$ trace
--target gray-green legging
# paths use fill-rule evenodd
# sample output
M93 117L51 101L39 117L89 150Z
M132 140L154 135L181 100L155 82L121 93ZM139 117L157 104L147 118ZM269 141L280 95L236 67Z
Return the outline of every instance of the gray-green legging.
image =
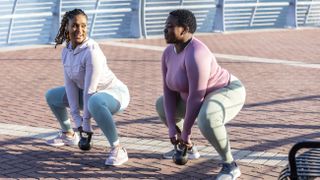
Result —
M103 90L92 95L89 99L88 103L88 107L89 111L107 138L111 146L115 146L119 144L119 140L117 131L115 123L113 118L113 114L123 110L128 106L130 99L129 91L126 85L119 81L118 81L117 85L112 89ZM65 87L61 86L56 88L50 89L46 94L46 99L49 106L59 122L63 132L67 132L72 130L71 123L67 113L67 109L66 109L69 105L66 93ZM83 99L82 97L83 91L79 89L79 106L83 108Z
M230 143L228 138L226 129L225 124L231 120L239 113L243 106L245 101L246 94L245 89L241 81L234 76L231 76L230 84L223 88L219 89L207 94L202 105L199 113L197 117L197 123L199 128L201 132L204 136L212 145L216 150L222 158L223 161L229 163L233 161L233 157L231 153ZM185 113L185 102L180 98L177 104L176 120L176 124L181 130L183 125L183 120ZM165 111L164 112L163 95L156 101L156 109L158 113L161 120L166 124Z

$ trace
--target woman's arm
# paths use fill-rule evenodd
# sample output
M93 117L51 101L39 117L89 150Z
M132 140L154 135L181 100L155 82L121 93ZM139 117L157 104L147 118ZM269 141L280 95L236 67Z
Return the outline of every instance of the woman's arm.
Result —
M169 89L166 83L167 67L165 57L165 53L164 51L162 58L162 70L163 82L164 100L164 107L166 118L167 123L169 131L169 138L173 138L177 134L176 129L175 115L176 111L176 102L178 94L175 92Z
M85 64L86 67L85 70L84 91L83 94L83 119L84 123L88 123L88 124L91 129L90 121L91 115L89 111L88 110L88 101L91 96L97 91L97 87L102 73L103 71L104 63L106 63L105 57L99 48L100 47L94 47L89 51ZM89 130L92 131L92 129Z
M198 115L205 96L209 77L210 77L211 65L211 58L210 54L206 53L206 51L195 49L194 52L189 53L185 63L188 81L189 85L189 89L188 96L186 104L186 112L185 116L183 129L181 138L185 142L190 143L191 130L194 123Z
M71 115L75 123L76 127L80 127L82 124L82 117L80 116L79 103L79 89L76 85L69 77L67 74L66 70L64 68L64 80L67 97Z

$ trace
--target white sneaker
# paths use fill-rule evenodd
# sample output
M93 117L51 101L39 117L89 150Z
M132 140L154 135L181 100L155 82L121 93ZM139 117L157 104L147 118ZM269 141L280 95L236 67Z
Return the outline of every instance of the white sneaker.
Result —
M122 147L114 147L116 148L112 148L110 152L109 157L106 159L105 164L105 165L116 166L121 165L127 161L128 161L128 155L126 149Z
M227 163L223 163L222 169L221 170L218 175L217 174L216 180L235 180L239 177L241 176L241 172L239 168L236 163L236 162L233 161L233 162L229 164Z
M188 158L189 159L198 159L200 158L200 154L197 149L195 145L193 145L192 148L187 150ZM166 159L172 159L173 156L175 152L174 148L173 150L172 150L168 152L163 154L163 158Z
M80 139L79 138L78 134L75 132L73 136L73 137L66 136L66 134L62 132L59 132L58 136L54 138L47 141L46 140L46 144L52 146L59 147L67 145L68 146L72 146L77 145Z

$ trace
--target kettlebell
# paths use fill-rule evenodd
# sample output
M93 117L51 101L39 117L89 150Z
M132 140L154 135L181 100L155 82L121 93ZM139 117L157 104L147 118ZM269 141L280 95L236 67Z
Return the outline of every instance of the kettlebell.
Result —
M93 144L91 141L93 133L94 132L85 132L81 129L83 128L79 128L80 140L78 144L78 146L80 149L85 151L90 150Z
M180 145L180 148L178 148L178 144L175 144L174 147L175 152L173 156L172 157L175 164L180 165L184 165L188 162L187 151L187 146L183 145Z

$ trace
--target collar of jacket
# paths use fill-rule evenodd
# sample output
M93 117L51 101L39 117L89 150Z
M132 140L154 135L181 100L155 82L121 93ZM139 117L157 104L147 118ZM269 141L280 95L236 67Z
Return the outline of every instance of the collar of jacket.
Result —
M87 36L86 38L81 44L77 45L78 46L74 49L72 49L72 44L70 41L67 45L67 49L75 55L86 49L88 46L89 40L90 40Z

